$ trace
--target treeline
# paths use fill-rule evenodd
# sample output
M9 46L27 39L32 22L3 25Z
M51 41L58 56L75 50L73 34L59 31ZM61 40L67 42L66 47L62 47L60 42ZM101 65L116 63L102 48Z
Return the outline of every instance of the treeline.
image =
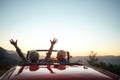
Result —
M99 61L99 58L98 60L96 55L98 54L93 51L91 51L91 53L89 57L89 60L87 60L88 64L94 66L104 69L118 75L120 75L120 65L114 65L110 63L106 64L105 62Z

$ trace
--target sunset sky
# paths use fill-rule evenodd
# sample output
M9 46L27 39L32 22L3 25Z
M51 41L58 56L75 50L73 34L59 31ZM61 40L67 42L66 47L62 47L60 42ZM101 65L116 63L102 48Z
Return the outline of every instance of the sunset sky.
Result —
M91 50L92 50L98 53L98 55L116 55L114 56L120 55L120 0L0 0L0 47L2 47L8 50L15 50L15 49L9 42L9 41L12 37L14 40L18 39L18 45L26 54L27 50L40 49L49 49L50 45L50 39L57 38L58 40L57 44L55 44L54 49L61 49L70 51L72 56L80 56L89 55Z

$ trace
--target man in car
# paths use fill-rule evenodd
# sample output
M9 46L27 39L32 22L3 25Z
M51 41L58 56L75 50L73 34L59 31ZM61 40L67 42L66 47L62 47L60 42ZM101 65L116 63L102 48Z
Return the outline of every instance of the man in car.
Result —
M63 50L59 50L57 53L57 57L58 63L63 64L69 64L70 62L64 58L66 58L66 52Z
M20 49L17 45L17 39L15 42L12 38L10 41L10 42L16 49L17 52L20 57L24 63L27 63L28 62L26 58L24 56ZM42 63L46 63L49 59L51 55L54 45L57 41L58 40L54 38L53 41L51 40L50 39L51 45L47 54L45 58L42 62ZM37 63L39 59L39 54L36 52L34 51L28 54L31 54L28 56L31 62L33 63Z

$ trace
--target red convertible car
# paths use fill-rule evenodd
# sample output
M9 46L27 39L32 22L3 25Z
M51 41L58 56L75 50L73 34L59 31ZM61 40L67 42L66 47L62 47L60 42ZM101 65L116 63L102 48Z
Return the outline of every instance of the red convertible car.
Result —
M47 63L48 64L35 63L37 64L29 63L19 63L21 64L13 67L4 74L0 79L1 80L120 80L120 76L114 74L105 70L95 67L91 66L87 66L82 64L78 64L74 63L66 64L63 65L63 64L56 63L56 61L54 58L53 60L51 59L49 64ZM45 52L49 50L36 50L40 52L42 51L42 52L44 51ZM69 52L67 52L67 58L69 61ZM58 50L52 50L55 52Z

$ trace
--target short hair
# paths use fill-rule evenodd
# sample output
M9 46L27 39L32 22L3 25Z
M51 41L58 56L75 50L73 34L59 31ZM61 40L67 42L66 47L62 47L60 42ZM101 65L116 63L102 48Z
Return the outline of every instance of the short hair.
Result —
M39 60L39 53L36 51L30 51L29 53L29 57L30 61L35 63L36 62Z
M66 51L62 50L59 50L57 53L57 54L62 56L64 59L66 56Z

